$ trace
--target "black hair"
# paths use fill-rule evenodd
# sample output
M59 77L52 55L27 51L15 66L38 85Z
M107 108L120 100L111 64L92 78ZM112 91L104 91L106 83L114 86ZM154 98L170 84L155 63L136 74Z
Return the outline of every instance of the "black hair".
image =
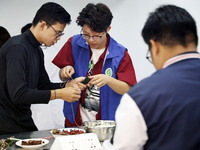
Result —
M31 28L32 24L33 23L29 23L27 24L21 28L21 33L22 33Z
M150 40L152 39L159 42L164 45L171 46L173 46L179 44L183 45L186 48L187 44L193 42L197 47L198 43L198 38L196 25L195 21L192 17L185 9L172 5L165 5L158 7L154 12L150 13L149 17L146 22L144 26L142 31L142 35L144 40L148 45L150 48L151 46Z
M37 12L33 20L32 25L35 26L40 22L43 21L47 22L49 24L53 25L57 23L58 21L61 24L70 24L71 20L71 17L69 13L60 5L56 3L52 2L48 2L48 3L43 4L39 10Z
M77 18L76 23L82 27L85 25L88 25L93 31L98 32L102 32L107 31L107 29L110 25L113 17L111 12L109 8L104 4L100 3L96 4L96 5L92 3L88 3L85 8L83 8L81 12L80 12L78 17Z
M0 26L0 49L4 43L11 37L9 33L4 27Z

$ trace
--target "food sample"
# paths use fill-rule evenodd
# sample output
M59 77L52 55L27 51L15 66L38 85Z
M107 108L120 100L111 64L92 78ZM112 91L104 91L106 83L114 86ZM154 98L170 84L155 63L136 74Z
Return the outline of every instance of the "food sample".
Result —
M45 142L41 140L30 140L28 141L23 141L22 140L21 145L36 145L43 144Z
M61 135L70 135L81 134L85 132L81 130L79 130L78 129L76 130L77 129L72 130L68 131L65 130L61 131L57 129L53 129L52 133L54 134Z

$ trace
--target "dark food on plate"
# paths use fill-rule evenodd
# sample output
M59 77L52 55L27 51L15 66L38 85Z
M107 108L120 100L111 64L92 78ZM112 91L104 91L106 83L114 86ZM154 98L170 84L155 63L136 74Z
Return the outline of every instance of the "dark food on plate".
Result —
M23 141L22 140L21 145L36 145L43 144L45 142L41 140L30 140L28 141Z
M61 135L70 135L81 134L85 132L81 130L76 129L78 130L65 131L67 130L65 130L61 131L57 129L53 129L52 133L54 134Z

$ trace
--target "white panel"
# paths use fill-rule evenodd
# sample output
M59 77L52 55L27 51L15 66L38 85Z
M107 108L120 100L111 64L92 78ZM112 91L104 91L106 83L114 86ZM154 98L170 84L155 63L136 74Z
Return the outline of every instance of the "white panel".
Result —
M54 142L50 150L101 150L101 145L96 135L97 134L91 133L87 133L85 134L72 135L61 137L57 137Z

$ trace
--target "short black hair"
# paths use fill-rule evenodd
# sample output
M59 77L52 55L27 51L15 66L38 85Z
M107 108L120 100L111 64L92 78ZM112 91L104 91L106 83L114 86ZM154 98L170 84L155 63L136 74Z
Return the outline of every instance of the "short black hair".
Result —
M196 25L195 21L192 17L185 9L178 7L174 5L163 5L159 7L153 12L151 13L150 14L144 26L142 31L142 35L144 40L148 45L150 48L151 46L150 40L152 39L159 42L164 45L171 46L173 46L179 44L183 45L186 48L187 44L193 42L197 47L198 43L198 38Z
M5 28L1 26L0 27L0 49L6 41L11 37L9 33L6 28Z
M22 33L31 28L32 24L33 23L29 23L27 24L21 28L21 33Z
M81 12L80 12L78 17L77 18L76 23L82 27L85 25L88 25L93 31L98 32L103 32L108 30L106 29L110 26L113 16L110 10L106 5L101 3L97 3L96 5L92 3L88 3L85 8L83 8Z
M57 23L58 21L61 24L70 24L71 20L71 17L69 13L60 5L56 3L52 2L48 2L48 3L43 4L39 10L37 12L33 20L32 25L35 26L39 23L38 22L44 21L48 23L49 24L53 25Z

